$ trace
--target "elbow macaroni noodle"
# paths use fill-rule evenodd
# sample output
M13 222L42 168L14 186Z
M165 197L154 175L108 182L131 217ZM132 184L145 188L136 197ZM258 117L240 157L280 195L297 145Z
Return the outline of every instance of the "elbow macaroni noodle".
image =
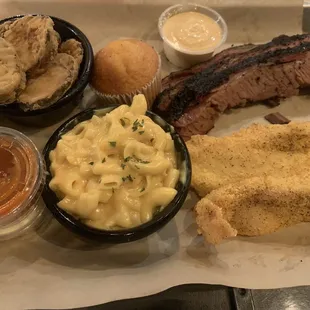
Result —
M145 115L147 106L144 95L136 95L131 106L123 105L119 107L102 117L94 115L91 119L80 123L62 137L54 150L50 152L52 179L49 186L60 198L59 207L81 219L86 224L95 228L108 230L130 228L134 227L151 220L158 207L162 209L170 203L177 193L175 187L179 178L174 143L170 134L166 132Z

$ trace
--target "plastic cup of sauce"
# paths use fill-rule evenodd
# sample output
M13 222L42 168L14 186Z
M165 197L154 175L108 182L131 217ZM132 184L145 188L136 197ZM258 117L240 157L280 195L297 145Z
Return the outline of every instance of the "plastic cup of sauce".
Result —
M186 68L207 60L212 56L215 50L225 43L228 31L226 23L220 14L210 8L196 4L178 4L170 7L163 12L160 17L158 23L159 32L163 41L164 52L168 60L175 65L182 68Z
M13 238L23 234L31 228L33 228L41 222L43 216L44 208L37 203L42 191L45 179L45 167L44 162L40 153L32 141L23 134L15 130L4 127L0 127L0 240L4 240Z

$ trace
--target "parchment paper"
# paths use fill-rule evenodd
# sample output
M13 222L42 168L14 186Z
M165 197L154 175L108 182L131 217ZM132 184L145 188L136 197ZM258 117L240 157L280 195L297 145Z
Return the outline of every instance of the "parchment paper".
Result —
M0 310L16 310L28 308L62 308L83 306L154 293L175 285L186 283L213 283L248 288L275 288L310 284L310 224L301 224L264 237L254 238L236 238L215 247L204 243L201 237L196 237L196 227L191 210L197 198L191 192L184 206L174 219L159 232L146 239L128 244L100 247L81 241L50 217L40 231L16 240L0 243ZM82 29L90 39L96 51L109 41L121 37L139 37L153 44L159 52L163 51L156 27L157 19L160 13L167 5L150 5L148 1L141 5L111 5L79 1L72 6L72 1L55 3L43 1L35 2L20 2L0 3L0 17L23 13L39 12L61 17L72 22ZM230 33L229 44L267 40L280 33L295 33L300 31L300 1L290 1L290 7L268 8L244 7L237 9L219 8L228 22ZM279 111L289 118L299 120L310 119L310 98L303 96L287 100L278 107L271 109L259 105L234 111L221 117L210 134L218 136L228 134L254 122L265 123L263 116L272 111ZM29 135L41 150L51 134L60 124L44 129L25 128L12 123L0 116L0 125L18 129ZM100 104L88 88L81 108ZM173 69L163 58L165 74Z

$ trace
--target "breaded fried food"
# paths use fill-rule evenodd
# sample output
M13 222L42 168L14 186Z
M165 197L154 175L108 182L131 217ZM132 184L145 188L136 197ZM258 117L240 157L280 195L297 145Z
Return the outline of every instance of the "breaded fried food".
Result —
M207 242L213 244L217 244L227 238L233 237L237 235L252 236L258 236L272 233L282 228L287 227L303 222L310 221L310 169L306 167L305 171L300 174L296 174L283 178L279 178L275 176L263 177L263 176L251 178L245 180L221 187L213 191L198 202L195 208L196 216L196 220L199 228L198 232L203 235Z
M50 53L48 45L54 24L51 18L47 16L34 16L29 15L17 19L13 22L11 22L2 26L0 32L2 37L9 42L15 47L17 54L21 61L23 70L27 71L39 64L43 60L47 53Z
M50 62L54 59L58 52L58 48L60 43L60 37L58 33L53 29L49 29L48 31L48 35L46 45L45 52L43 56L37 64L31 69L27 72L28 77L33 78L38 76L44 73L47 69Z
M23 110L32 110L39 109L43 107L47 107L54 103L65 94L77 78L78 68L76 61L72 56L64 53L58 53L52 62L50 62L45 72L41 75L33 79L28 79L25 89L18 98L20 105Z
M25 88L25 81L26 83L25 73L21 69L21 64L16 52L16 51L12 45L4 39L0 37L0 104L6 104L13 103L16 99L17 95Z
M10 20L1 24L0 25L0 37L3 37L4 33L8 30L10 26L14 21L15 20Z
M72 56L77 62L77 63L79 67L83 59L83 55L84 53L83 48L81 42L78 41L74 39L69 39L61 44L59 51L61 53L66 53Z
M193 136L187 144L191 157L193 173L192 178L192 187L196 190L200 197L202 197L214 190L226 185L235 183L250 178L264 176L276 176L280 178L289 177L294 174L301 175L305 169L310 169L310 123L292 123L285 125L261 125L255 124L247 128L228 136L223 137L199 136Z

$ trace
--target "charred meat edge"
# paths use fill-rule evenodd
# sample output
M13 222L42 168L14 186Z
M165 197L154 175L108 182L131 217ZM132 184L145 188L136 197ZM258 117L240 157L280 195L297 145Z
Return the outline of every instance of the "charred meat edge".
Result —
M217 54L209 60L199 64L195 65L188 69L177 71L171 73L162 80L162 86L163 90L169 88L186 79L201 71L207 69L211 65L216 62L218 62L227 57L231 57L231 56L239 54L254 48L257 45L251 44L236 46L228 48Z
M302 35L296 35L290 37L283 35L274 39L270 42L256 47L247 52L243 53L232 59L229 56L228 59L224 59L220 65L216 63L207 69L197 74L185 81L184 85L179 90L177 86L166 90L171 93L169 105L168 109L162 114L161 104L161 97L160 94L156 101L155 110L156 110L170 121L176 120L182 115L184 111L190 104L194 105L200 102L202 97L206 96L211 91L215 88L227 82L231 74L239 72L259 63L267 63L272 57L281 57L304 52L310 49L310 43L306 40L310 40L310 36L306 34ZM225 69L216 72L214 67L220 67Z

